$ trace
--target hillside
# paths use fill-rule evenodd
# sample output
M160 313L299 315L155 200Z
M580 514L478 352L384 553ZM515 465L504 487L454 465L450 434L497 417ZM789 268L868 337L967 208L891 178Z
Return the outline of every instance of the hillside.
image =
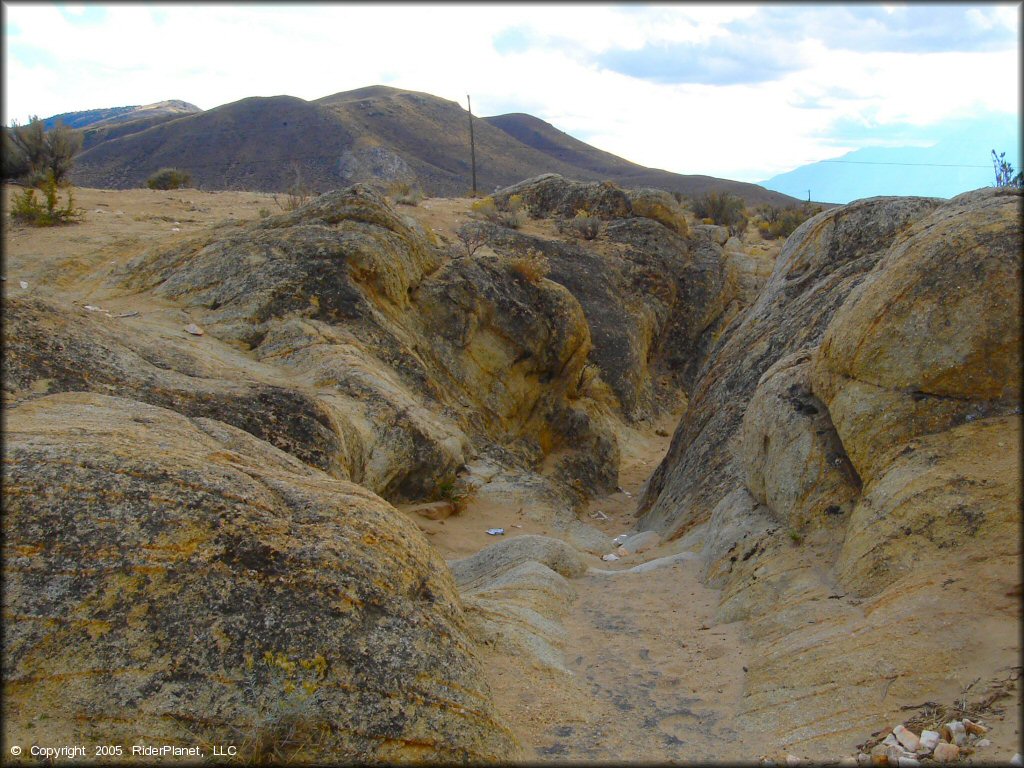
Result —
M141 187L150 174L166 165L188 169L199 188L284 191L295 182L296 172L313 191L324 191L357 181L406 181L419 183L428 194L450 196L468 193L471 178L467 113L459 104L430 95L376 85L308 101L288 96L248 98L204 112L119 126L108 122L94 127L72 177L77 185L105 188ZM478 190L487 191L548 172L582 180L611 180L623 186L653 186L693 196L716 188L741 195L750 204L791 205L793 198L754 185L704 176L690 176L646 168L592 147L527 114L474 119Z

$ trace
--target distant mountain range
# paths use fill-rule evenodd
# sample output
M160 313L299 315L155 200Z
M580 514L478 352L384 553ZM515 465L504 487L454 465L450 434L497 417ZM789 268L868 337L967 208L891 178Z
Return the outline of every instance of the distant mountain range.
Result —
M809 193L816 202L847 203L856 199L882 195L910 195L949 198L966 191L993 185L995 178L990 151L1004 152L1014 168L1020 169L1020 126L1016 117L1008 115L958 121L934 133L936 140L932 146L873 147L860 149L832 159L803 166L761 182L762 186L806 200Z
M324 191L358 181L410 181L432 196L468 195L471 185L468 114L459 104L427 94L381 86L372 86L308 101L290 96L252 97L205 111L184 102L165 102L147 107L117 108L56 116L86 132L84 150L76 161L71 180L77 185L104 188L143 187L147 178L162 167L177 167L190 172L195 186L206 189L286 190L299 178L314 191ZM548 171L579 180L609 180L626 187L655 187L692 196L714 190L736 193L752 207L765 202L782 207L796 203L792 197L752 184L700 175L684 175L641 166L581 142L530 114L511 114L474 119L478 190L484 193Z

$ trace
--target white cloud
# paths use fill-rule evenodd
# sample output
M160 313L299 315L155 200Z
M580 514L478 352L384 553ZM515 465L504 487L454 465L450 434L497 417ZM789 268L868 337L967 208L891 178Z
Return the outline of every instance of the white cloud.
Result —
M472 93L476 115L525 110L604 149L640 163L676 171L754 180L851 149L825 140L831 125L858 120L877 126L901 122L922 125L978 110L1015 112L1020 84L1016 49L975 53L884 53L833 50L811 36L790 45L798 69L768 82L719 86L656 84L597 67L594 57L609 50L640 49L649 44L739 44L731 23L757 24L758 6L729 5L378 5L109 5L98 22L42 4L7 4L5 80L8 118L179 98L207 109L246 97L286 94L309 99L380 82L422 91L465 104L465 94ZM1004 34L1019 20L1019 7L979 6L964 18L978 28ZM528 39L548 39L546 48L499 52L492 41L513 29ZM822 23L823 6L816 8L815 25Z

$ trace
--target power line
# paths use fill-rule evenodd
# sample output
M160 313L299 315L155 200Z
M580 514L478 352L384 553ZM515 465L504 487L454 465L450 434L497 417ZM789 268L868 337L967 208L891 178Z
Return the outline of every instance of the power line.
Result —
M817 162L828 163L859 164L896 166L935 167L977 168L991 169L992 165L974 165L952 164L920 163L909 163L893 162L871 161L828 160L822 160Z

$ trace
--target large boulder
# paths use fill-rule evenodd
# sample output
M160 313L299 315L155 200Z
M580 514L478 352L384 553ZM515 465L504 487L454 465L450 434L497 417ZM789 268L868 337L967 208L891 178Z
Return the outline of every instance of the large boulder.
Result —
M3 527L5 550L4 712L6 742L31 744L44 717L47 738L64 743L153 743L239 746L246 761L506 761L517 754L514 738L495 719L453 581L444 563L413 525L377 496L351 483L333 478L223 422L185 416L140 402L88 393L62 393L20 403L6 412Z
M543 174L501 189L492 195L498 208L505 208L513 195L519 196L535 217L558 216L571 219L581 210L604 219L625 218L633 212L627 193L612 182L583 182L566 179L558 174Z
M813 387L829 408L842 441L860 475L868 480L884 469L887 454L879 448L899 445L920 436L937 433L973 420L1020 412L1021 378L1021 255L1024 242L1021 231L1021 195L1013 190L990 189L959 196L910 228L836 315L814 358Z
M675 536L706 520L719 500L742 482L742 467L738 459L741 421L762 375L781 358L802 349L814 349L836 311L908 226L931 213L942 201L930 198L872 198L824 212L805 222L785 243L773 272L755 303L721 335L699 372L688 409L675 432L669 451L647 484L639 506L641 526Z
M496 226L482 226L490 246L501 253L516 257L534 252L542 254L550 263L549 279L567 288L583 309L592 342L588 358L615 395L618 408L631 422L649 418L664 408L677 406L689 377L696 369L703 341L730 302L720 248L704 238L688 239L648 218L624 218L608 222L600 248L548 239Z

